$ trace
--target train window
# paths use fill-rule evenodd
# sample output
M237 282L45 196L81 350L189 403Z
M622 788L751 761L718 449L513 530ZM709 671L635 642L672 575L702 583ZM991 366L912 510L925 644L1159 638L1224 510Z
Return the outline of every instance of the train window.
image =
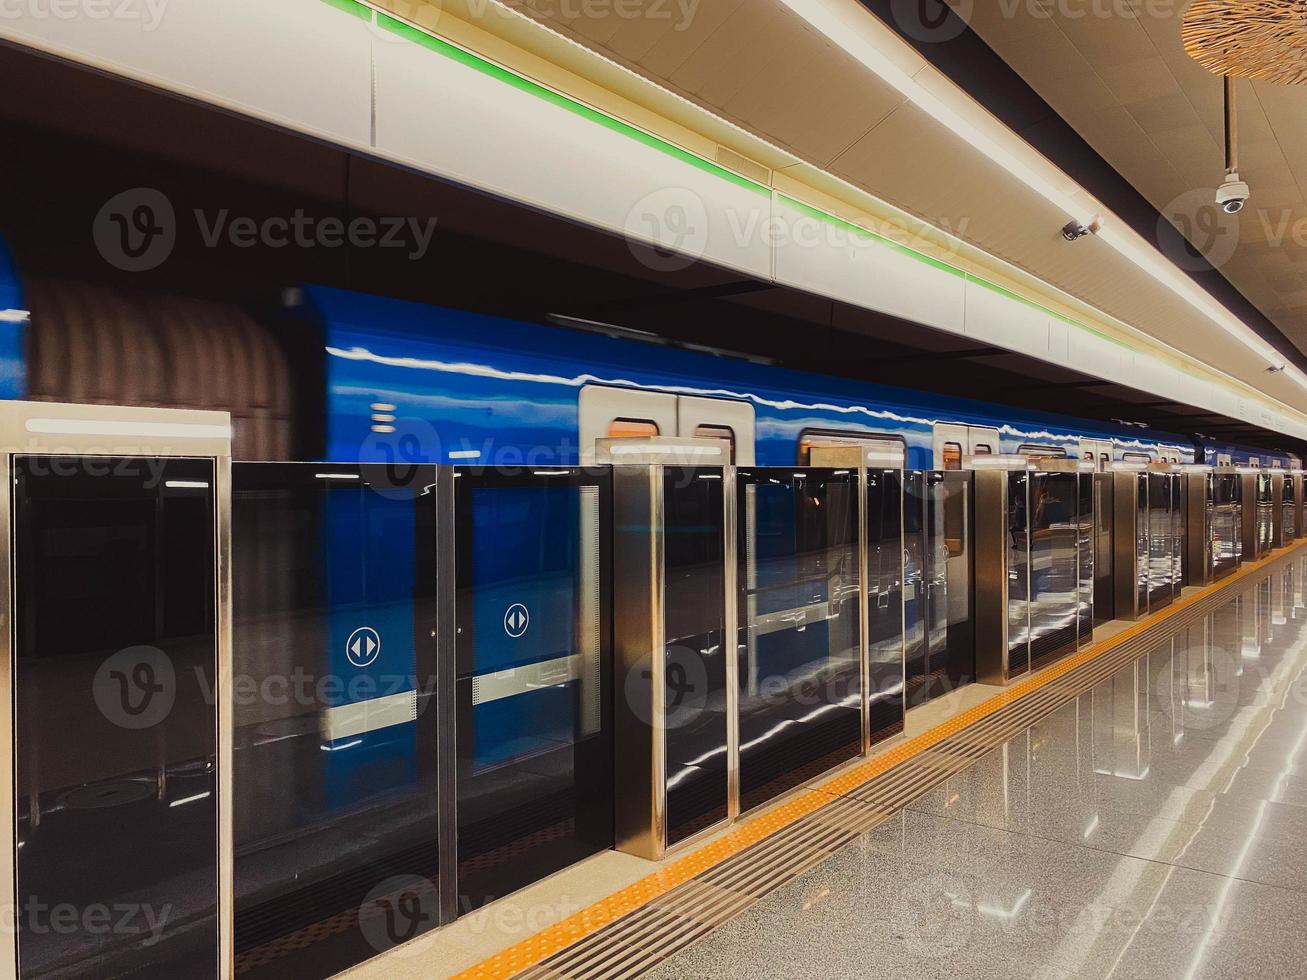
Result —
M907 458L907 448L906 441L902 436L883 435L861 431L853 431L830 429L805 429L800 435L798 462L802 465L808 464L812 447L816 445L840 444L849 445L871 445L884 448L884 460L880 464L887 468L901 468L906 466Z
M700 424L695 429L693 434L695 438L707 438L723 440L728 442L730 446L730 460L735 463L736 455L736 439L734 430L729 426L713 424Z
M615 439L653 437L660 435L660 429L656 422L647 419L617 418L610 423L606 437Z
M1126 452L1122 454L1122 460L1128 462L1135 462L1150 463L1154 460L1151 455L1146 453L1132 452Z
M1024 444L1018 448L1018 454L1032 458L1054 458L1061 459L1068 457L1067 451L1063 448L1054 446L1037 444Z
M1105 464L1111 462L1110 454L1105 452L1100 454L1100 458L1101 462Z
M962 448L960 444L956 442L949 442L944 444L943 453L943 470L962 470Z
M1085 451L1083 454L1083 458L1086 460L1093 461L1095 457L1093 451Z
M973 455L981 456L982 455L993 455L993 448L988 444L982 444L984 443L975 445L973 451Z

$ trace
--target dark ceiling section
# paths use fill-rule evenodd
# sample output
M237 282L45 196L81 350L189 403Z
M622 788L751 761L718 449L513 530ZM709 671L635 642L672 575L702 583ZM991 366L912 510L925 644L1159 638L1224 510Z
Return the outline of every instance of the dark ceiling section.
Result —
M0 44L0 89L8 94L0 109L0 228L24 274L44 280L91 283L122 291L195 297L238 304L292 347L281 308L286 289L312 282L529 320L645 335L650 341L732 352L797 368L1092 418L1149 424L1184 437L1230 422L1194 416L1193 410L1037 360L703 264L670 272L619 237L137 85ZM396 249L235 247L224 237L216 246L205 242L204 229L220 219L287 217L299 211L314 217L437 220L429 251L419 257ZM178 213L178 246L165 264L154 272L124 274L110 267L97 252L90 229L107 199L142 185L164 191ZM1238 423L1221 433L1237 443L1294 450L1283 438ZM304 374L312 374L312 351L302 347Z
M942 0L859 0L917 50L928 61L1108 207L1151 244L1159 246L1159 223L1166 220L1135 188L1110 165L995 52ZM1282 332L1197 252L1180 239L1192 259L1190 277L1299 368L1307 370L1307 357ZM1167 248L1175 248L1178 236L1172 230L1168 235ZM1054 17L1058 5L1049 5Z

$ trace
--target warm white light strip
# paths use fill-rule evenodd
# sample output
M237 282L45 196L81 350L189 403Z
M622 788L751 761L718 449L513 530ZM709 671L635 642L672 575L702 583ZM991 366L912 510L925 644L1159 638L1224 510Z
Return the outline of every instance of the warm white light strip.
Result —
M928 66L886 26L862 10L836 9L829 0L783 0L796 14L813 24L926 112L970 142L1058 207L1086 224L1103 215L1105 209L1082 188L967 95ZM1214 375L1206 382L1246 389L1254 397L1269 398L1275 406L1291 407L1250 384L1097 308L1057 286L879 198L878 205L898 215L902 224L931 230L960 252L976 253L1018 279L1031 280L1050 295L1144 342L1146 357L1163 353ZM1191 284L1174 278L1178 271L1168 267L1166 285L1185 289L1182 297L1276 368L1285 360L1228 311ZM782 157L792 159L859 196L870 196L864 188L794 157L793 153L659 85L660 94ZM648 78L536 18L528 16L502 0L489 0L491 9L503 16L526 23L578 51L646 85L655 85ZM1139 238L1133 259L1156 275L1158 262L1169 267L1168 261ZM390 15L428 33L434 33L393 11L380 9L372 0L359 0L378 14ZM1302 387L1307 388L1307 376L1290 366L1284 372ZM1278 425L1305 426L1276 411ZM915 69L912 74L899 65L894 56ZM469 49L442 34L444 41Z
M208 482L194 481L170 480L165 482L165 487L171 489L207 489L211 486Z
M452 460L477 459L482 456L481 450L458 450L448 452L448 458Z
M790 9L918 107L1068 215L1086 224L1107 210L961 89L938 82L927 63L913 64L917 57L895 33L864 8L847 0L782 0ZM1277 368L1284 366L1286 358L1193 282L1146 241L1128 228L1107 222L1097 236L1156 279L1214 323ZM1291 367L1285 372L1299 385L1307 389L1307 375ZM917 70L911 73L901 65L905 60Z
M633 455L637 454L691 456L724 456L724 451L716 447L694 446L690 445L648 444L622 445L618 444L609 446L610 455Z
M25 424L26 430L35 434L72 435L106 437L209 439L229 439L231 435L231 426L193 423L141 422L71 418L52 418L43 417L28 419Z
M358 480L362 477L356 474L336 473L315 473L315 479L340 480Z
M26 324L30 319L30 311L14 309L7 309L5 310L0 310L0 323L17 324Z

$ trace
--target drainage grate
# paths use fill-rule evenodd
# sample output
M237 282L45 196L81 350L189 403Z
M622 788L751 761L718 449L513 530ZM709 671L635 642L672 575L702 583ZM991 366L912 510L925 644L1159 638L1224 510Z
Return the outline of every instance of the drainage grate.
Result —
M1045 682L1041 686L825 804L776 833L707 870L521 973L515 980L623 980L639 976L756 904L759 900L819 864L945 780L965 770L987 752L1013 738L1066 703L1097 686L1162 643L1181 635L1234 598L1257 586L1299 556L1291 554L1236 580L1230 581L1089 660Z

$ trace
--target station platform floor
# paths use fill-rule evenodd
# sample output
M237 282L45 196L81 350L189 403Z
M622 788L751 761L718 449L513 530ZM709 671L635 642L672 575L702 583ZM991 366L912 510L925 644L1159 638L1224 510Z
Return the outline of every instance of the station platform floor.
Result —
M861 977L1202 978L1307 976L1307 552L1302 546L1244 571L1220 587L1191 594L1143 628L1114 626L1091 647L1014 690L974 685L910 714L908 733L897 743L706 845L701 852L657 866L615 853L600 856L353 971L348 976L572 979Z

